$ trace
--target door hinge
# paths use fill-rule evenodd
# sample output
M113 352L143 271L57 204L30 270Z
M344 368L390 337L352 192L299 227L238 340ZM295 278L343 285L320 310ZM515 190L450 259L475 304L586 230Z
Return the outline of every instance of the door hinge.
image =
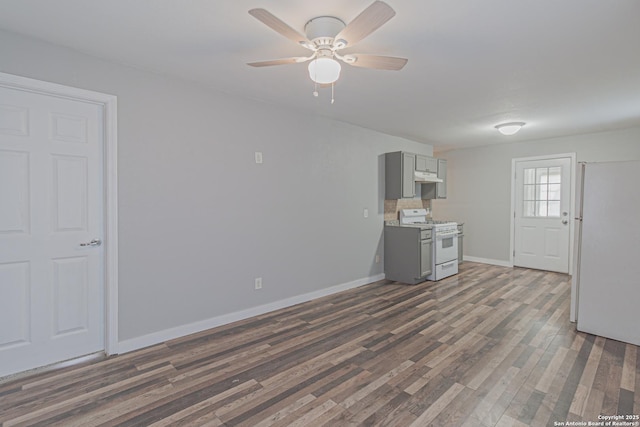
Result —
M515 257L515 250L513 250L513 257Z

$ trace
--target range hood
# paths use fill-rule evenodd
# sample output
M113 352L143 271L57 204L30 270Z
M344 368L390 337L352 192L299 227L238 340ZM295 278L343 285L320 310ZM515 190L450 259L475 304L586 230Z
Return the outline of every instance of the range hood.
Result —
M414 181L417 183L442 183L443 181L442 179L438 178L436 173L421 171L415 171L414 174Z

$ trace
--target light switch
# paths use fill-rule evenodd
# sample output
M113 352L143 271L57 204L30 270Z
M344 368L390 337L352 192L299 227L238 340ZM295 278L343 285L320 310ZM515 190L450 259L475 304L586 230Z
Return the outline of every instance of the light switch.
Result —
M363 212L363 216L364 218L368 218L369 214L369 212L367 208L364 208Z
M258 164L262 164L263 162L263 157L262 152L255 152L255 163Z

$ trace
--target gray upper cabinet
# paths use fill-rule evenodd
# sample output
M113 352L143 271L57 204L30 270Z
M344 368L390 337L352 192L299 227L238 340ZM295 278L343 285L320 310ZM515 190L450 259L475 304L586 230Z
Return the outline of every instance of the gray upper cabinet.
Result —
M446 160L442 159L438 159L424 155L399 151L385 154L385 199L389 200L407 198L412 198L416 196L416 185L414 173L416 171L436 173L438 177L442 179L444 183L426 183L420 184L421 190L421 199L427 199L446 198L447 194L446 187L446 171L447 167Z
M447 160L443 159L433 159L437 161L437 177L443 180L443 183L422 184L422 188L421 199L443 199L447 198Z
M402 152L385 153L385 199L392 199L413 198L415 195L415 184L414 175L416 160L416 155L412 153Z
M411 198L415 196L415 181L414 176L416 155L409 153L402 153L402 161L403 165L402 176L402 198Z
M430 157L422 155L416 155L416 163L415 170L417 171L437 173L438 171L438 163L436 158Z
M447 185L446 187L447 181L447 161L444 159L437 159L437 173L438 177L444 181L441 183L436 183L436 198L442 199L447 198Z

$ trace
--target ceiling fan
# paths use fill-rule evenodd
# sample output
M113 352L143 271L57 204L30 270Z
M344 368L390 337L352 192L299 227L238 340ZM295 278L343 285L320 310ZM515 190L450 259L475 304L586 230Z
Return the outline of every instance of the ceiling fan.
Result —
M338 52L347 47L351 47L372 33L388 21L395 15L395 11L388 5L381 1L375 1L348 24L335 17L329 16L322 16L314 18L307 22L304 28L306 36L301 34L265 9L258 8L249 10L249 14L280 34L313 52L310 56L294 57L247 63L251 66L258 67L302 63L311 61L308 68L310 77L316 85L325 86L333 85L338 78L341 68L338 60L352 66L384 70L401 70L409 60L403 58L364 54L346 54L342 55ZM319 96L316 88L314 95Z

